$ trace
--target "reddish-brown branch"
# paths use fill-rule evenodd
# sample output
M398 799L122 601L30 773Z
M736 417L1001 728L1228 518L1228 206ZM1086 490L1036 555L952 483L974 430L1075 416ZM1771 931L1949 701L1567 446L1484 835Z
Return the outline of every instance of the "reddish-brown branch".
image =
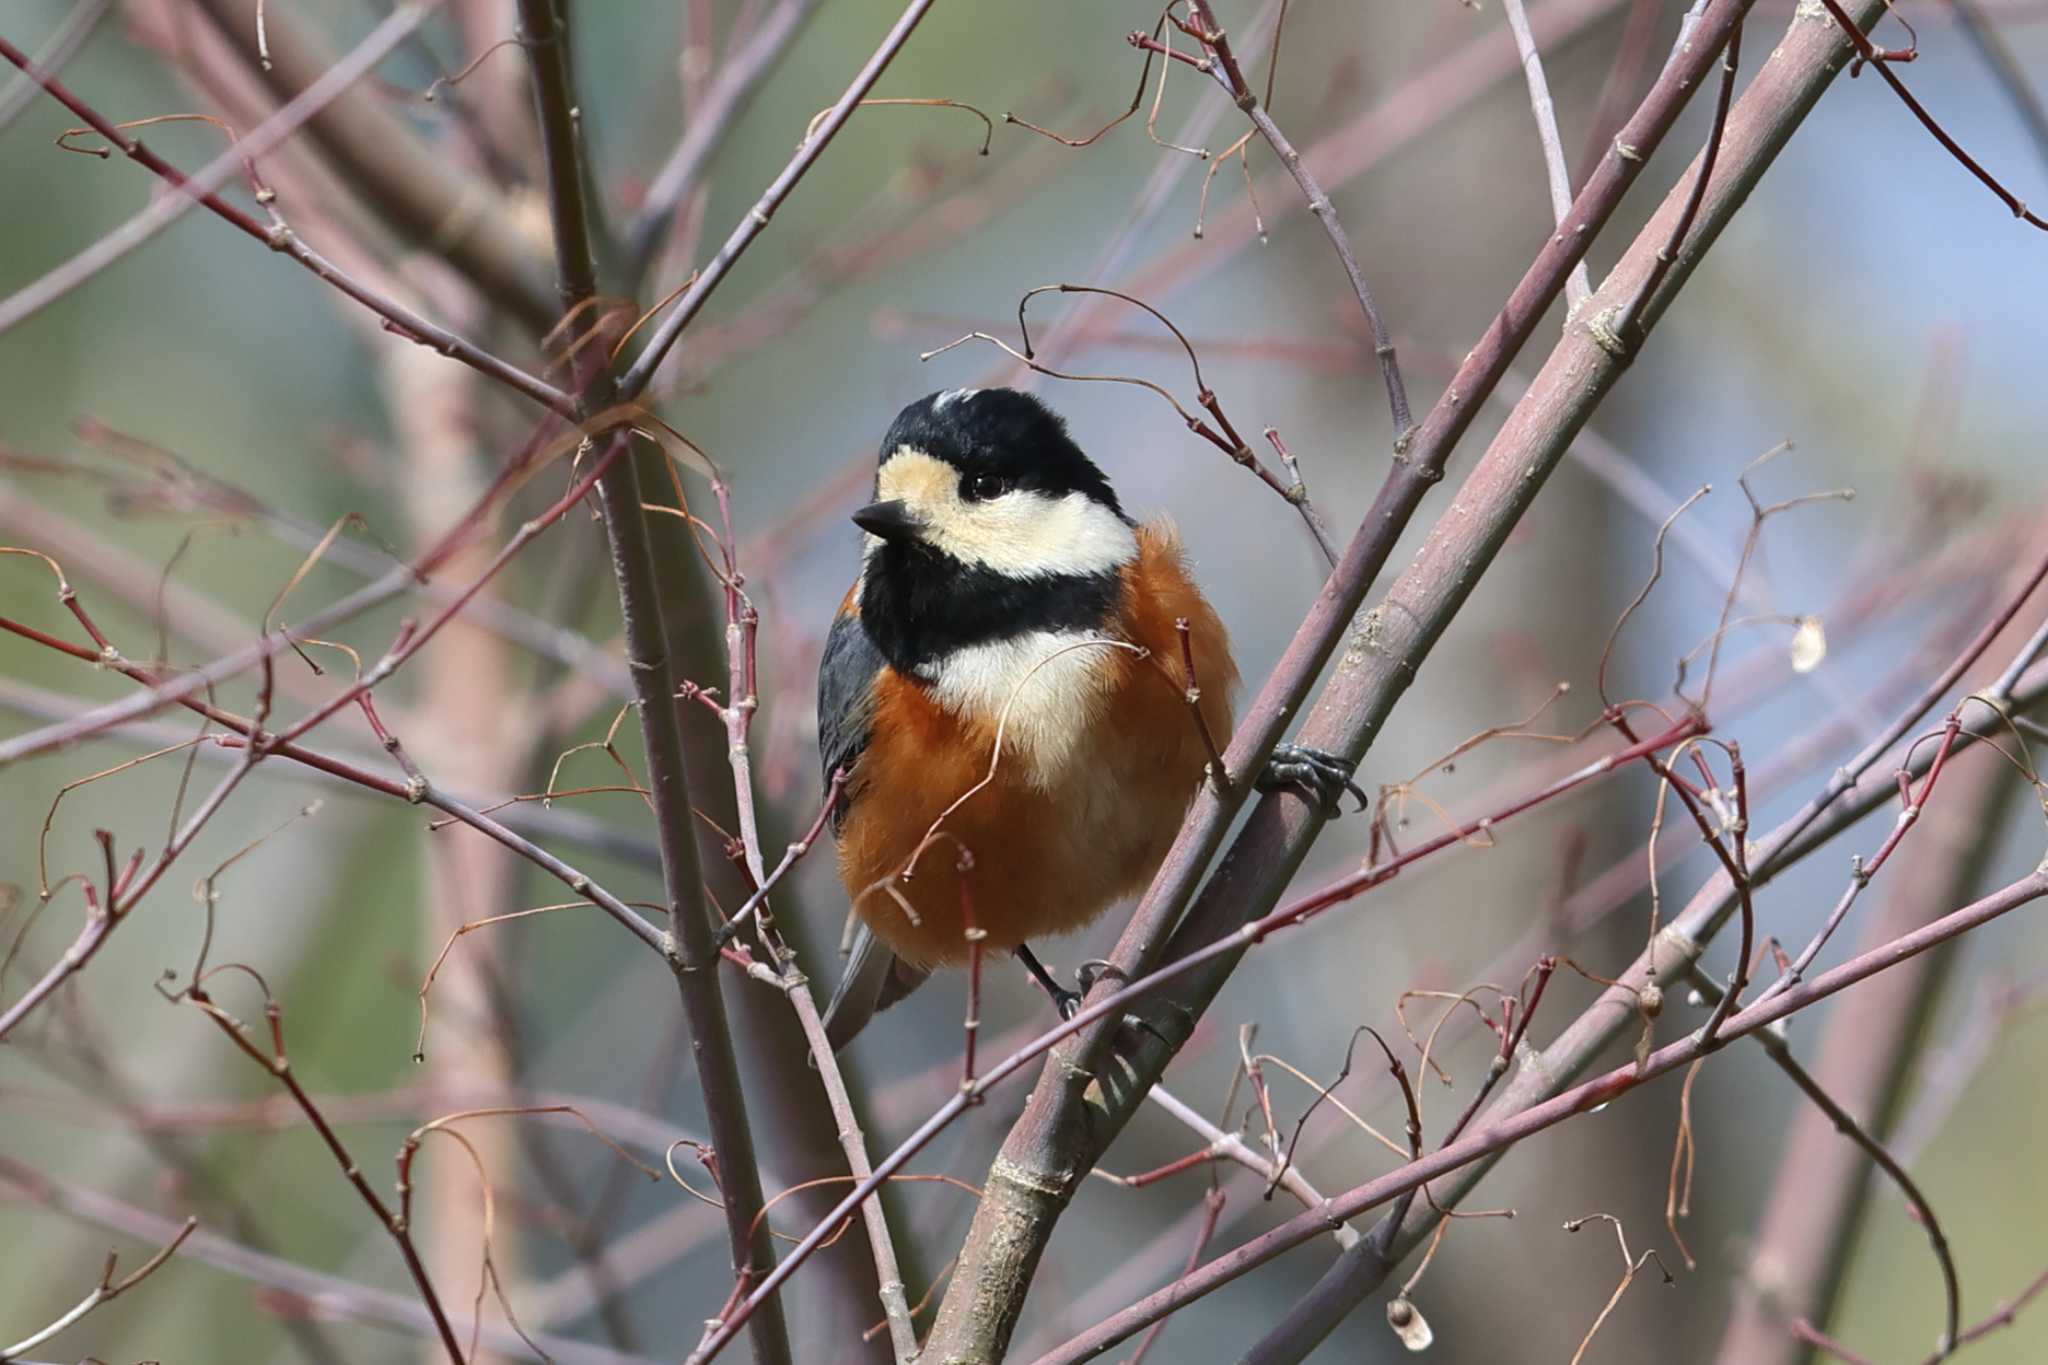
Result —
M1376 865L1359 870L1284 905L1238 932L1251 935L1254 942L1277 925L1300 923L1329 906L1345 901L1389 880L1416 861L1485 832L1592 779L1603 776L1636 759L1650 757L1665 748L1702 733L1707 722L1695 714L1659 734L1602 757L1489 814L1461 824Z
M1764 999L1796 984L1832 936L1868 884L1918 820L1961 731L1961 709L1951 713L1941 732L1941 739L1918 793L1912 791L1906 769L1900 769L1902 807L1890 831L1869 862L1853 858L1850 882L1817 933L1764 993Z
M272 1045L268 1053L251 1041L242 1025L213 1002L200 981L194 981L182 996L198 1006L235 1046L270 1073L289 1093L382 1229L393 1239L453 1365L464 1365L465 1355L412 1240L410 1228L376 1192L315 1101L301 1085L291 1067L284 1045L280 1008L261 979L244 969L264 991L264 1010Z
M2024 203L1966 152L1912 94L1892 68L1891 54L1879 50L1835 0L1822 0L1829 13L1857 49L1860 66L1866 64L1874 69L1921 124L1951 156L1987 188L2019 219L2048 232L2048 222L2030 211Z
M1960 1332L1954 1339L1954 1346L1959 1347L1972 1343L1998 1330L2013 1326L2018 1313L2048 1290L2048 1270L2045 1270L2014 1298L2003 1302L1990 1314L1978 1322ZM1935 1365L1940 1356L1929 1357L1925 1365Z
M1652 269L1613 329L1625 345L1639 324L1645 303L1651 299L1676 261L1701 207L1722 142L1733 97L1739 59L1742 26L1739 19L1728 39L1722 58L1722 75L1713 119L1688 199Z
M1951 1351L1960 1331L1961 1289L1957 1269L1945 1234L1928 1198L1894 1155L1839 1102L1795 1059L1783 1038L1769 1029L1752 1034L1780 1069L1826 1118L1836 1131L1860 1148L1898 1187L1927 1236L1942 1279L1944 1308L1941 1356ZM1695 989L1717 1006L1733 992L1725 994L1695 965L1692 974Z
M1220 1187L1213 1185L1205 1192L1203 1218L1182 1274L1189 1274L1199 1265L1215 1233L1225 1205L1225 1197ZM1150 1328L1129 1359L1129 1365L1140 1365L1165 1328L1165 1321L1161 1320Z
M832 775L819 811L805 834L786 848L783 858L758 884L746 903L720 926L715 935L715 942L722 948L740 932L791 868L809 852L823 835L826 826L843 793L847 778L845 769L837 769Z

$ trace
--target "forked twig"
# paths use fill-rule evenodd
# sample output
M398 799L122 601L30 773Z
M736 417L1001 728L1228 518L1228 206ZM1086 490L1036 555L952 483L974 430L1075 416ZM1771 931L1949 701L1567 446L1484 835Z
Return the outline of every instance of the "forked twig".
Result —
M197 1217L188 1217L172 1238L138 1268L117 1282L113 1278L119 1264L116 1251L108 1250L99 1282L78 1304L43 1328L18 1342L0 1348L0 1360L11 1360L24 1355L71 1327L99 1307L113 1300L148 1277L169 1260L198 1226Z
M1611 1214L1596 1213L1563 1224L1565 1231L1576 1233L1587 1223L1597 1219L1610 1223L1614 1228L1624 1266L1622 1279L1585 1334L1571 1359L1570 1365L1579 1365L1594 1336L1609 1316L1633 1280L1646 1264L1654 1259L1667 1287L1675 1282L1655 1248L1647 1250L1640 1256L1631 1256L1620 1220Z
M1893 70L1887 54L1877 48L1835 0L1821 0L1823 4L1858 52L1860 62L1872 66L1914 116L1947 152L1988 189L2019 219L2048 232L2048 222L2030 211L2024 203L1964 150L1912 94Z

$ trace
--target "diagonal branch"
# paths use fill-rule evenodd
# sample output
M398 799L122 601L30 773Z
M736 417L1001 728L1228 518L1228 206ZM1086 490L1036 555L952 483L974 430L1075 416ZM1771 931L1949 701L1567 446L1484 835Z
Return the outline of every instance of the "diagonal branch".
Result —
M355 48L280 109L189 178L126 135L56 79L41 70L13 44L0 36L0 57L17 66L115 146L182 192L161 196L119 228L0 303L0 333L20 324L150 239L199 203L250 237L290 258L392 323L406 334L560 413L569 409L568 397L544 381L496 357L354 279L284 227L266 225L218 197L216 191L326 108L419 27L436 7L433 0L400 5Z
M620 379L619 394L628 400L638 396L646 387L666 355L740 257L766 227L771 218L820 157L905 44L936 0L911 0L841 97L799 146L795 154L700 272Z
M511 314L537 334L554 322L554 304L546 284L546 253L518 230L518 216L495 187L425 141L381 94L338 99L310 121L307 130L367 206L407 240L443 258L494 306ZM255 0L200 0L199 8L241 56L250 73L282 101L294 98L333 64L333 56L288 7ZM257 12L262 11L265 41L259 51Z
M650 183L639 212L627 230L626 247L630 271L636 278L645 272L683 200L699 182L699 175L818 6L820 0L781 0L736 49L724 57L711 84L698 105L683 137Z
M1801 1108L1792 1120L1748 1260L1752 1269L1737 1280L1736 1301L1715 1358L1727 1365L1797 1365L1806 1354L1786 1329L1789 1318L1828 1324L1870 1185L1867 1166L1837 1132L1856 1135L1820 1109ZM1905 964L1832 1010L1817 1044L1812 1080L1850 1113L1864 1115L1870 1131L1889 1140L1897 1137L1896 1119L1926 1019L1956 958L1944 949ZM1907 864L1864 934L1866 949L1924 922L1935 906L1955 903L1980 873L2001 827L1998 810L2015 785L2006 764L1965 765L1954 790L1928 813L1927 855ZM1757 1037L1770 1049L1784 1046L1768 1031Z
M1196 37L1215 55L1208 72L1241 109L1284 165L1335 249L1371 333L1388 398L1396 454L1405 451L1413 425L1405 385L1398 366L1392 334L1386 326L1329 197L1304 160L1256 97L1232 50L1228 37L1205 0L1189 0L1190 21Z
M1331 1217L1349 1217L1450 1175L1469 1188L1475 1167L1483 1168L1513 1144L1586 1111L1602 1107L1649 1080L1684 1067L1705 1054L1696 1034L1652 1053L1641 1066L1631 1062L1556 1094L1539 1104L1495 1119L1469 1136L1330 1200L1327 1209L1300 1215L1204 1265L1040 1358L1036 1365L1068 1365L1093 1358L1152 1323L1322 1233ZM1859 956L1787 992L1734 1014L1721 1036L1722 1041L1750 1035L1836 993L2048 895L2048 865L1918 930Z
M198 1219L189 1216L171 1239L135 1271L117 1282L113 1278L117 1265L116 1252L109 1250L100 1282L78 1304L43 1328L20 1341L0 1349L0 1359L14 1360L54 1337L152 1274L172 1256L197 1227Z
M1503 9L1520 56L1543 157L1554 220L1561 225L1570 213L1572 196L1556 114L1540 52L1522 0L1503 0ZM1590 274L1582 260L1573 270L1566 284L1567 311L1576 312L1591 293Z

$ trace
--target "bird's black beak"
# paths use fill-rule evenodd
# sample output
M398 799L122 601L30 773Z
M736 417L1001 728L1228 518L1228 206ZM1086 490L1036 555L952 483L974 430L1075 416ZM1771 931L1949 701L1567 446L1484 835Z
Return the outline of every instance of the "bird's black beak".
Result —
M921 531L924 523L900 498L874 502L854 513L851 519L861 529L885 540L901 540L913 537Z

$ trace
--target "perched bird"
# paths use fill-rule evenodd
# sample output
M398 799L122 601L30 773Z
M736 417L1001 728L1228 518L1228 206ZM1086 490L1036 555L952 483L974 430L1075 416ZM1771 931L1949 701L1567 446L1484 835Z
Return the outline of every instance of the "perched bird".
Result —
M862 927L825 1019L834 1050L938 967L967 960L970 922L986 948L1014 951L1066 1015L1081 997L1060 987L1031 954L1027 939L1074 931L1146 885L1171 844L1210 759L1189 707L1178 621L1186 620L1202 716L1219 746L1228 740L1237 672L1223 625L1192 579L1172 526L1129 518L1105 475L1072 440L1063 421L1034 397L1009 389L949 390L909 404L882 442L874 501L852 517L864 533L862 573L843 601L822 651L817 724L825 778L844 782L833 816L840 876ZM1285 745L1266 774L1328 804L1349 785L1350 767L1317 752Z

